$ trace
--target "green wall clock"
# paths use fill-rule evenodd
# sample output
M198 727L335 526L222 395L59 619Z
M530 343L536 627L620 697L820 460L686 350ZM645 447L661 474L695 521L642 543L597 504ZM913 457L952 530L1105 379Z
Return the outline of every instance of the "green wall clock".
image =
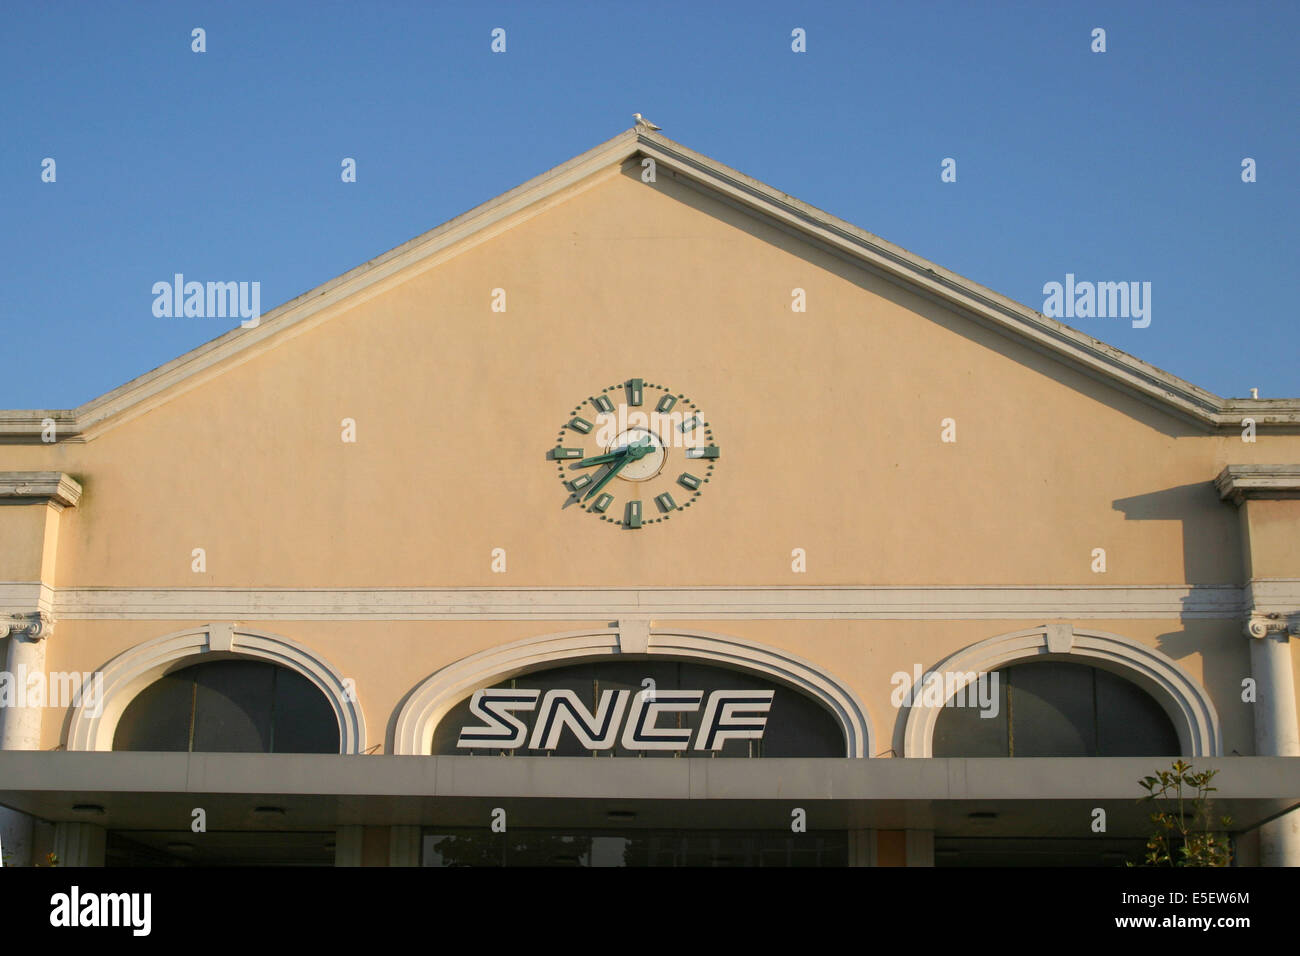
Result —
M632 530L667 521L696 504L713 475L719 458L719 448L710 425L697 405L682 393L664 385L633 378L605 388L583 400L568 415L548 456L555 464L566 495L564 508L577 508L619 528Z

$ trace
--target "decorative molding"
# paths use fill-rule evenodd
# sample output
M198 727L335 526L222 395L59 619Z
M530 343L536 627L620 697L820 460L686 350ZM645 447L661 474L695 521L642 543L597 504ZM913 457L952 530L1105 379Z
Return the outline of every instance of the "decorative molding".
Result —
M74 410L0 410L0 441L30 441L41 432L42 419L55 418L62 440L86 441L326 320L330 308L347 298L356 303L377 293L379 285L410 266L426 268L474 246L573 192L620 171L626 162L644 156L654 157L663 174L680 177L743 209L980 322L1211 431L1240 425L1242 417L1254 418L1257 429L1300 425L1300 399L1224 399L1114 348L658 134L634 128L420 236L266 313L257 328L238 328Z
M1268 465L1227 465L1214 480L1221 499L1230 500L1239 505L1246 499L1283 499L1300 498L1300 464L1288 464Z
M1273 578L1269 579L1252 579L1244 590L1246 609L1245 633L1252 638L1262 638L1270 634L1287 633L1291 636L1300 636L1300 578Z
M54 609L55 589L41 582L0 582L0 615L30 613L33 609L52 615Z
M786 620L890 620L1195 619L1240 620L1247 608L1241 587L1222 585L1142 585L990 586L808 586L641 588L139 588L69 587L47 592L49 608L62 620L220 620L301 621L496 620L563 621L767 619ZM32 608L34 583L0 583L0 610Z
M1293 611L1300 608L1300 578L1255 578L1250 581L1244 589L1243 601L1247 610L1280 610Z
M647 654L649 645L651 622L647 619L620 619L618 623L619 644L620 652L626 654Z
M1290 637L1300 636L1300 612L1290 614L1274 611L1252 611L1248 616L1244 631L1252 639L1262 639L1270 635L1278 635Z
M546 667L623 655L615 628L568 632L530 638L477 653L440 669L415 688L401 706L394 728L393 754L429 755L436 728L449 710L475 690L517 674ZM645 655L697 660L768 675L798 689L826 707L837 720L844 736L847 757L864 758L874 751L871 725L862 703L848 687L809 662L787 652L738 637L707 632L665 629L651 630Z
M214 623L208 626L208 651L213 652L232 652L234 648L234 625L227 623Z
M32 612L12 614L6 619L0 619L0 638L12 637L33 642L38 642L52 636L55 620L47 613L39 610Z
M59 509L75 506L81 497L82 486L67 474L49 471L30 472L6 471L0 473L0 499L45 501Z
M1221 727L1210 694L1176 662L1158 650L1122 636L1100 631L1073 628L1073 641L1068 654L1053 653L1048 646L1049 625L1045 625L994 637L956 652L930 670L943 674L987 673L1031 658L1066 660L1106 669L1141 686L1167 711L1178 734L1183 755L1197 757L1222 755ZM933 757L932 738L942 707L915 706L908 708L904 733L904 757Z
M1056 654L1068 654L1072 649L1074 637L1073 625L1054 623L1046 626L1045 640L1049 653Z
M340 753L354 754L363 752L367 744L363 709L341 674L310 648L278 635L228 624L206 625L167 635L136 646L115 657L102 668L103 690L99 700L74 707L68 732L67 749L73 751L111 751L117 723L128 704L150 684L168 672L208 659L252 658L271 662L298 672L314 684L330 702L340 725Z

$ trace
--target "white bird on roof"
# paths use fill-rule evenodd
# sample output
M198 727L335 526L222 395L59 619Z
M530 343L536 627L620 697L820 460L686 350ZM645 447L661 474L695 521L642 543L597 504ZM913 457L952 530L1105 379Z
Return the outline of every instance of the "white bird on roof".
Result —
M661 127L644 118L641 113L633 113L637 127L653 131L661 130Z

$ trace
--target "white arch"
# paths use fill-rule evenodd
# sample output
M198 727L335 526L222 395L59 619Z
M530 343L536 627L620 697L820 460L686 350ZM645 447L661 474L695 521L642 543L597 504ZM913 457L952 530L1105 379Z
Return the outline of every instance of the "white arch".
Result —
M476 689L538 667L630 654L683 658L730 666L775 677L807 694L828 709L836 719L844 736L847 757L862 758L873 752L873 735L864 706L851 690L814 665L787 652L730 635L672 629L652 631L622 646L618 629L567 632L530 638L472 655L439 670L419 685L404 702L395 725L394 754L429 755L436 727L449 710Z
M985 673L1027 659L1065 660L1105 669L1138 685L1155 699L1172 719L1184 756L1221 756L1222 747L1218 715L1205 688L1172 659L1156 649L1119 635L1102 631L1073 629L1068 625L1043 625L994 637L960 650L932 669L943 674ZM904 757L932 757L932 736L942 707L910 706L904 735Z
M74 710L69 727L67 749L71 751L111 751L117 723L126 707L144 688L168 672L199 662L195 658L210 660L253 658L284 666L306 677L327 697L340 726L340 753L361 753L365 747L365 726L363 713L352 688L333 667L308 648L287 638L230 624L210 624L163 636L120 653L102 668L102 701L85 700Z

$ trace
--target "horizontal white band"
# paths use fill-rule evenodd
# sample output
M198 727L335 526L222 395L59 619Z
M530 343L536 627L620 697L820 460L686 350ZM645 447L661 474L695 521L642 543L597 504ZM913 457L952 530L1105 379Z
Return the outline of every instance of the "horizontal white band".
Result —
M913 586L614 588L62 588L55 590L36 583L0 583L0 611L46 610L60 620L479 620L576 620L639 617L660 620L719 619L977 620L1008 619L1237 619L1246 612L1249 600L1267 593L1270 605L1300 598L1300 580L1256 582L1246 588L1225 585Z

